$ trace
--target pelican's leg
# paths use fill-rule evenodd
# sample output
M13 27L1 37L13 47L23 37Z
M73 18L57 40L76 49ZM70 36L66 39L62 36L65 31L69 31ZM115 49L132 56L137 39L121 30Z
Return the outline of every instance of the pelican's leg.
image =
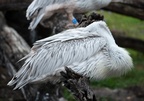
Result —
M74 18L73 13L67 13L67 14L69 21L69 22L66 26L66 28L73 27L75 27L79 24L75 17Z

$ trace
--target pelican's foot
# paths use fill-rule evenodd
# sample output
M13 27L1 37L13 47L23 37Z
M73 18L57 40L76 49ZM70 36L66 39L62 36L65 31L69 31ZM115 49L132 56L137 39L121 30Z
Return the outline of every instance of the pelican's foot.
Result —
M66 25L65 28L67 29L76 28L78 26L78 22L77 24L70 23Z

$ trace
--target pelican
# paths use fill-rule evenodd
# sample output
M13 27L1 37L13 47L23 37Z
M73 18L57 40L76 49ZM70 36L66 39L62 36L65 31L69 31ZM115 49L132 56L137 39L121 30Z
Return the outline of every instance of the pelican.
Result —
M21 88L27 84L32 83L46 81L53 76L60 76L60 71L64 71L65 66L66 67L70 68L77 73L83 76L88 77L95 80L99 80L104 79L108 77L119 76L126 73L128 71L133 67L133 63L131 58L129 54L125 49L120 47L116 44L114 39L109 29L104 21L96 21L98 22L94 22L86 27L71 29L62 32L53 36L43 39L37 41L32 48L30 53L25 57L24 56L25 62L20 70L16 73L12 79L8 84L8 85L13 86L11 85L16 85L14 89Z
M29 6L27 9L26 14L27 19L30 20L31 18L32 22L30 24L29 29L34 30L40 22L43 26L44 25L43 21L46 19L50 18L53 14L60 12L65 12L67 15L69 20L69 24L66 25L66 27L73 26L73 25L76 26L78 25L78 21L76 19L73 15L73 13L83 13L93 10L97 10L106 6L112 2L122 2L122 0L33 0L33 1Z

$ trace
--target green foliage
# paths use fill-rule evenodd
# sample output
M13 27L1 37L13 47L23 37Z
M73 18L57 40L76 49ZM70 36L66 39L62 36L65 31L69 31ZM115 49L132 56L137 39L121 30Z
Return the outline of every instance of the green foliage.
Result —
M64 97L69 101L75 101L74 96L65 88L63 88L64 92Z
M144 39L144 21L130 17L114 13L102 11L99 11L101 12L97 12L99 13L103 15L104 15L106 23L107 23L110 28L111 29L118 30L126 33L127 36L130 36L135 38Z
M134 69L126 75L119 77L117 77L113 78L100 81L94 81L90 84L92 84L92 86L98 87L102 87L117 88L124 88L129 86L138 85L144 85L144 71L140 70L139 70L135 68L136 69Z

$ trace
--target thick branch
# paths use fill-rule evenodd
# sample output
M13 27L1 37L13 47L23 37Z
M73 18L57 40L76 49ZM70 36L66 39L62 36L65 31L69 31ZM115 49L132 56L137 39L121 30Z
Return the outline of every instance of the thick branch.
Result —
M122 47L124 47L136 50L137 51L144 53L144 41L142 40L133 38L120 36L114 36L117 44Z
M144 20L144 3L142 8L141 5L142 4L138 4L137 6L137 8L135 4L136 3L137 4L138 2L136 0L134 1L136 2L131 4L131 3L127 5L114 3L111 3L108 7L104 8L106 10L118 13L125 15L134 17L139 19Z
M140 8L144 8L144 0L122 0L123 3L127 5L129 5L133 7Z
M78 101L97 101L95 95L92 90L89 86L89 82L88 78L82 76L76 73L72 70L71 69L66 67L66 69L65 67L66 72L61 72L61 74L63 78L62 79L64 80L62 80L64 84L64 86L70 90L77 100Z

